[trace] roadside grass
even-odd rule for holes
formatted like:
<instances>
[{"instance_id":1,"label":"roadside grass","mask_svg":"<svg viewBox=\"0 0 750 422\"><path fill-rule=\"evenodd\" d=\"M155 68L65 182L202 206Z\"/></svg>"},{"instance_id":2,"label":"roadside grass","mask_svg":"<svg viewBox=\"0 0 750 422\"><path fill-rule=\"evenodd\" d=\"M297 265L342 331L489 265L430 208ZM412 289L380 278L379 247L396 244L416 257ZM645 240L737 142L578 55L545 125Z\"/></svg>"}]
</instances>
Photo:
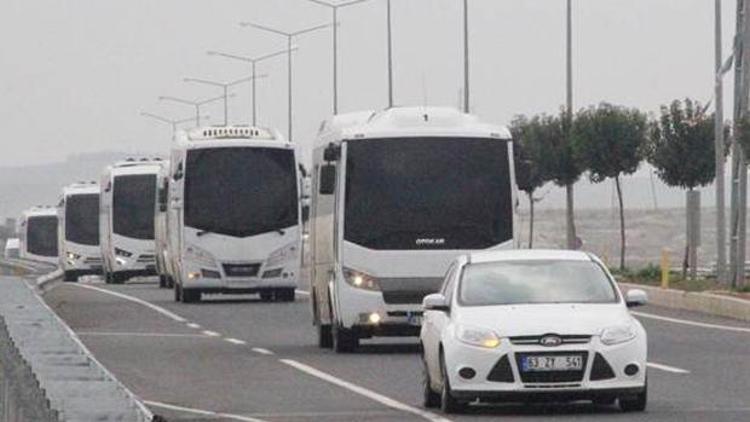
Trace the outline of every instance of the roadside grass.
<instances>
[{"instance_id":1,"label":"roadside grass","mask_svg":"<svg viewBox=\"0 0 750 422\"><path fill-rule=\"evenodd\" d=\"M681 272L675 271L670 271L670 277L669 288L679 290L694 292L722 292L731 294L734 293L750 293L750 283L738 289L730 289L724 284L711 277L683 278ZM660 267L654 264L650 264L645 267L638 269L612 270L612 273L618 281L628 283L652 286L661 286L661 271Z\"/></svg>"}]
</instances>

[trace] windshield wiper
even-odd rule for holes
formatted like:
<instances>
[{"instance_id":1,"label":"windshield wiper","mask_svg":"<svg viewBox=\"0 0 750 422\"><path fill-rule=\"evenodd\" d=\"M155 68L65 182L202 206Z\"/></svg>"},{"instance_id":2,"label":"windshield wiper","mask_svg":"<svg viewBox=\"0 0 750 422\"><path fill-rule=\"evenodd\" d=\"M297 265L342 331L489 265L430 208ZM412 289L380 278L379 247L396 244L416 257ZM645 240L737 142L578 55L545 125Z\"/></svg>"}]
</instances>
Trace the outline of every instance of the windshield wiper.
<instances>
[{"instance_id":1,"label":"windshield wiper","mask_svg":"<svg viewBox=\"0 0 750 422\"><path fill-rule=\"evenodd\" d=\"M286 233L287 232L283 229L280 228L275 230L281 235L285 235Z\"/></svg>"},{"instance_id":2,"label":"windshield wiper","mask_svg":"<svg viewBox=\"0 0 750 422\"><path fill-rule=\"evenodd\" d=\"M207 230L199 230L196 235L199 237L201 237L207 234L212 233L211 231Z\"/></svg>"}]
</instances>

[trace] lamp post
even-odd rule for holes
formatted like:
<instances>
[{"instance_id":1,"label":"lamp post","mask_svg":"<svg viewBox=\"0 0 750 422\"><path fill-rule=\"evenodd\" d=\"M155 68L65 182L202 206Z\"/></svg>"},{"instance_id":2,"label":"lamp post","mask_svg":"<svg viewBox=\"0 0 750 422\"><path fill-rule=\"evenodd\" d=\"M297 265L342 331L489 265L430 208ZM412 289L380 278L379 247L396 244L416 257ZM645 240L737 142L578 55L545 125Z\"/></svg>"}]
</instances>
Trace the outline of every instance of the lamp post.
<instances>
[{"instance_id":1,"label":"lamp post","mask_svg":"<svg viewBox=\"0 0 750 422\"><path fill-rule=\"evenodd\" d=\"M252 79L252 77L247 77L228 82L221 82L210 80L195 78L188 77L183 79L186 82L198 83L213 86L220 87L223 89L223 93L222 97L224 101L224 126L228 126L228 88L235 85L248 81Z\"/></svg>"},{"instance_id":2,"label":"lamp post","mask_svg":"<svg viewBox=\"0 0 750 422\"><path fill-rule=\"evenodd\" d=\"M141 116L145 117L165 123L171 125L172 129L172 137L174 138L177 127L178 124L196 120L196 117L193 117L181 119L171 119L158 115L152 113L144 112L140 112ZM207 120L209 116L202 117ZM196 116L199 118L201 116Z\"/></svg>"},{"instance_id":3,"label":"lamp post","mask_svg":"<svg viewBox=\"0 0 750 422\"><path fill-rule=\"evenodd\" d=\"M470 102L469 81L470 77L469 64L469 33L468 29L469 25L468 18L468 0L463 0L463 21L464 43L464 113L470 113Z\"/></svg>"},{"instance_id":4,"label":"lamp post","mask_svg":"<svg viewBox=\"0 0 750 422\"><path fill-rule=\"evenodd\" d=\"M161 101L169 101L181 104L189 105L195 107L195 116L196 126L200 126L200 106L216 101L223 99L223 96L216 97L200 100L189 100L181 98L169 96L160 96L157 98Z\"/></svg>"},{"instance_id":5,"label":"lamp post","mask_svg":"<svg viewBox=\"0 0 750 422\"><path fill-rule=\"evenodd\" d=\"M257 75L256 70L256 64L265 60L279 56L288 52L287 49L257 57L250 57L237 55L214 51L208 51L207 54L213 56L218 56L251 63L252 91L252 123L254 127L257 122L256 93L256 80L267 75Z\"/></svg>"},{"instance_id":6,"label":"lamp post","mask_svg":"<svg viewBox=\"0 0 750 422\"><path fill-rule=\"evenodd\" d=\"M293 39L298 36L316 31L321 29L328 28L329 24L315 26L291 32L282 31L277 29L249 22L243 22L239 24L243 27L251 27L286 37L287 41L287 55L288 89L288 138L291 143L293 134L292 129L293 124L292 121L293 104L292 95L292 52L295 50L292 46Z\"/></svg>"},{"instance_id":7,"label":"lamp post","mask_svg":"<svg viewBox=\"0 0 750 422\"><path fill-rule=\"evenodd\" d=\"M338 85L337 81L338 63L338 29L337 31L338 21L337 17L339 9L361 3L370 0L354 0L343 2L335 2L320 0L307 0L313 3L329 8L332 13L332 20L331 24L333 29L333 98L333 113L338 115Z\"/></svg>"}]
</instances>

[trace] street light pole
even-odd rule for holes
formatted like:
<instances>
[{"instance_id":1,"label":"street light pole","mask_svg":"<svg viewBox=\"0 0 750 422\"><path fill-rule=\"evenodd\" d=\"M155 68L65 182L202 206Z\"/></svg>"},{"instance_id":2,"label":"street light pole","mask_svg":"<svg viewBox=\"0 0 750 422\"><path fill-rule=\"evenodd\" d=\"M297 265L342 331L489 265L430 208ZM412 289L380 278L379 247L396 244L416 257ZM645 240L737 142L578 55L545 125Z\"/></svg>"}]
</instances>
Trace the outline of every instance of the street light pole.
<instances>
[{"instance_id":1,"label":"street light pole","mask_svg":"<svg viewBox=\"0 0 750 422\"><path fill-rule=\"evenodd\" d=\"M174 139L178 124L187 122L195 120L195 117L186 118L182 119L171 119L158 115L146 112L140 112L141 116L145 117L165 123L171 125L172 131L172 135L173 139ZM204 116L204 119L208 119L210 116Z\"/></svg>"},{"instance_id":2,"label":"street light pole","mask_svg":"<svg viewBox=\"0 0 750 422\"><path fill-rule=\"evenodd\" d=\"M252 82L251 80L252 92L252 125L257 126L256 90L256 80L268 76L266 75L257 75L256 71L257 67L256 65L261 62L290 52L296 50L296 48L290 48L292 49L283 50L261 56L254 57L242 56L233 54L229 54L215 51L207 51L208 55L224 57L227 58L251 63L251 74Z\"/></svg>"},{"instance_id":3,"label":"street light pole","mask_svg":"<svg viewBox=\"0 0 750 422\"><path fill-rule=\"evenodd\" d=\"M392 23L391 4L391 0L387 0L387 40L388 44L387 48L388 56L388 107L392 108L394 104L393 93L393 75L392 48Z\"/></svg>"},{"instance_id":4,"label":"street light pole","mask_svg":"<svg viewBox=\"0 0 750 422\"><path fill-rule=\"evenodd\" d=\"M307 0L313 3L317 4L321 6L330 8L332 12L332 20L331 24L333 27L332 35L333 41L333 56L332 60L333 64L333 113L334 115L338 114L338 33L338 9L365 2L370 0L352 0L347 2L335 3L331 2L328 0Z\"/></svg>"},{"instance_id":5,"label":"street light pole","mask_svg":"<svg viewBox=\"0 0 750 422\"><path fill-rule=\"evenodd\" d=\"M572 86L573 86L572 73L572 0L567 0L566 15L566 109L565 113L566 125L566 136L570 137L570 132L572 128L573 114L573 97ZM575 249L577 245L577 240L575 227L574 206L574 195L573 184L566 185L566 241L568 249Z\"/></svg>"},{"instance_id":6,"label":"street light pole","mask_svg":"<svg viewBox=\"0 0 750 422\"><path fill-rule=\"evenodd\" d=\"M464 35L464 113L470 113L470 98L469 83L470 77L469 68L469 33L468 26L469 28L468 15L468 0L463 0L464 24L464 29L463 27Z\"/></svg>"},{"instance_id":7,"label":"street light pole","mask_svg":"<svg viewBox=\"0 0 750 422\"><path fill-rule=\"evenodd\" d=\"M195 107L195 116L196 126L200 126L200 106L216 101L220 100L223 98L222 96L210 98L202 100L189 100L181 98L169 96L161 96L157 98L161 101L169 101L181 104L189 105Z\"/></svg>"},{"instance_id":8,"label":"street light pole","mask_svg":"<svg viewBox=\"0 0 750 422\"><path fill-rule=\"evenodd\" d=\"M716 200L717 216L716 221L717 239L717 260L716 269L718 282L726 282L726 234L725 211L725 174L724 163L725 159L723 117L723 107L722 40L721 0L715 0L715 107L714 123L715 127L715 154L716 188Z\"/></svg>"},{"instance_id":9,"label":"street light pole","mask_svg":"<svg viewBox=\"0 0 750 422\"><path fill-rule=\"evenodd\" d=\"M185 83L186 82L198 83L222 88L223 92L224 112L224 126L228 126L228 88L235 85L248 81L252 79L252 77L248 77L239 79L229 82L218 82L216 81L189 77L184 79Z\"/></svg>"},{"instance_id":10,"label":"street light pole","mask_svg":"<svg viewBox=\"0 0 750 422\"><path fill-rule=\"evenodd\" d=\"M293 90L292 83L292 53L294 49L292 46L293 39L298 36L326 28L331 25L327 24L319 25L292 32L283 31L266 26L248 22L243 22L239 24L244 27L251 27L285 37L287 41L287 54L288 88L288 139L291 143L293 135L293 103L292 94Z\"/></svg>"}]
</instances>

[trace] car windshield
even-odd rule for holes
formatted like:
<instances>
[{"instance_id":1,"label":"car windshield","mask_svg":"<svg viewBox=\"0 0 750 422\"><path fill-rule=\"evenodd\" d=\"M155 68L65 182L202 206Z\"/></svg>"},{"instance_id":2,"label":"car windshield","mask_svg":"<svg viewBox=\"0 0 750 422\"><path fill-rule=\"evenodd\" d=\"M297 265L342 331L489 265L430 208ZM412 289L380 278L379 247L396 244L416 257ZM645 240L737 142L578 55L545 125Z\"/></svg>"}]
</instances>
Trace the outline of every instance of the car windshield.
<instances>
[{"instance_id":1,"label":"car windshield","mask_svg":"<svg viewBox=\"0 0 750 422\"><path fill-rule=\"evenodd\" d=\"M289 149L252 147L234 147L230 148L209 148L195 149L188 152L186 161L184 222L186 226L205 231L237 237L246 237L288 228L299 224L297 178L294 151Z\"/></svg>"},{"instance_id":2,"label":"car windshield","mask_svg":"<svg viewBox=\"0 0 750 422\"><path fill-rule=\"evenodd\" d=\"M58 245L57 230L58 218L54 216L41 216L39 217L32 217L28 219L27 226L27 248L28 252L35 255L52 257L58 255Z\"/></svg>"},{"instance_id":3,"label":"car windshield","mask_svg":"<svg viewBox=\"0 0 750 422\"><path fill-rule=\"evenodd\" d=\"M89 245L94 246L99 244L99 194L78 194L68 196L65 202L65 234L68 241L84 245Z\"/></svg>"},{"instance_id":4,"label":"car windshield","mask_svg":"<svg viewBox=\"0 0 750 422\"><path fill-rule=\"evenodd\" d=\"M449 138L376 139L347 142L344 239L365 247L375 249L483 249L511 240L513 227L512 212L511 183L507 142L495 139Z\"/></svg>"},{"instance_id":5,"label":"car windshield","mask_svg":"<svg viewBox=\"0 0 750 422\"><path fill-rule=\"evenodd\" d=\"M154 222L156 187L156 176L152 174L118 176L114 177L113 210L113 232L126 237L144 240L154 240Z\"/></svg>"},{"instance_id":6,"label":"car windshield","mask_svg":"<svg viewBox=\"0 0 750 422\"><path fill-rule=\"evenodd\" d=\"M604 271L598 264L591 261L551 260L529 260L471 264L466 266L463 272L460 288L459 300L461 304L468 306L557 303L617 303L617 296L614 286Z\"/></svg>"}]
</instances>

